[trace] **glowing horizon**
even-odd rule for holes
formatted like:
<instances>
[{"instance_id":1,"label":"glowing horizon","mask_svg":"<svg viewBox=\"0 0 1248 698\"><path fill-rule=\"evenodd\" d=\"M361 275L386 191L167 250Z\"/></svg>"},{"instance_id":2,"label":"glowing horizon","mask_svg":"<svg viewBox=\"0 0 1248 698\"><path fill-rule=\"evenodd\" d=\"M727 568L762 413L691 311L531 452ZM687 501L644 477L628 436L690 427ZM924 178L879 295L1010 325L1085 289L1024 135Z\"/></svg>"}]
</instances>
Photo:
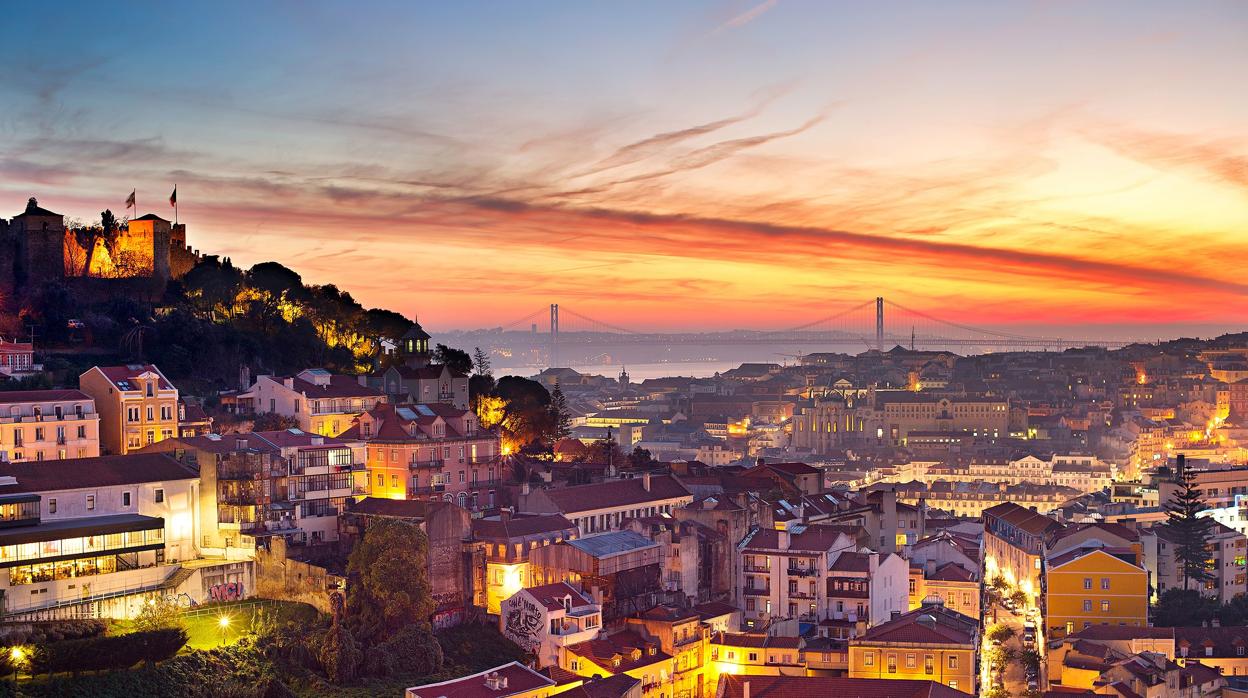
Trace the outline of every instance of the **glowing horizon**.
<instances>
[{"instance_id":1,"label":"glowing horizon","mask_svg":"<svg viewBox=\"0 0 1248 698\"><path fill-rule=\"evenodd\" d=\"M74 219L93 220L107 206L120 216L133 187L142 211L172 217L166 200L175 182L191 245L244 266L274 259L313 283L335 283L366 305L392 308L437 329L492 327L557 302L608 322L645 329L721 329L786 327L880 295L968 325L1038 328L1128 325L1161 338L1195 327L1248 326L1248 283L1236 271L1248 247L1248 103L1239 73L1248 62L1248 5L1228 2L1063 4L909 3L883 7L762 0L689 4L374 6L313 5L116 8L90 4L13 8L15 62L0 68L0 96L10 105L0 130L0 217L18 213L29 196ZM136 38L119 44L109 28Z\"/></svg>"}]
</instances>

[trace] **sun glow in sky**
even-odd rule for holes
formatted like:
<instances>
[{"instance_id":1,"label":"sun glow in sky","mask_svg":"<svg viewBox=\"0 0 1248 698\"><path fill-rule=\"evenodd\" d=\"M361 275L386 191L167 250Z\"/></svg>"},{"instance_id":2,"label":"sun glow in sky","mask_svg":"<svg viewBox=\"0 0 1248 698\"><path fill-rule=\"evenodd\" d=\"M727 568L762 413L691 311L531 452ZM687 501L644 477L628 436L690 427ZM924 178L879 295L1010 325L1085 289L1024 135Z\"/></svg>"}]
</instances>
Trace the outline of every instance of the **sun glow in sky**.
<instances>
[{"instance_id":1,"label":"sun glow in sky","mask_svg":"<svg viewBox=\"0 0 1248 698\"><path fill-rule=\"evenodd\" d=\"M192 245L246 265L273 258L315 283L337 283L368 305L394 308L434 328L495 326L555 303L610 322L640 328L786 327L880 295L948 319L997 326L1133 323L1165 335L1194 324L1233 327L1248 320L1248 281L1241 272L1248 247L1248 4L1237 2L749 2L338 3L22 4L9 8L0 84L0 216L16 214L32 194L46 207L88 221L108 206L120 214L133 187L142 210L170 216L167 198L174 184Z\"/></svg>"}]
</instances>

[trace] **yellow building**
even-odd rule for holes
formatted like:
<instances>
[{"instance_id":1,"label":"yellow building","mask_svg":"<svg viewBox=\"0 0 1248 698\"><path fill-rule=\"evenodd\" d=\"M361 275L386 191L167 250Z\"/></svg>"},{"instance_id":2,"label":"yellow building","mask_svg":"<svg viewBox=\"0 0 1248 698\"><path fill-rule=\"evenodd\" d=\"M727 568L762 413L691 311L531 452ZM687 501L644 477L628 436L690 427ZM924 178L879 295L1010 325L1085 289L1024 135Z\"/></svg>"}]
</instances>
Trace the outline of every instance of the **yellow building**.
<instances>
[{"instance_id":1,"label":"yellow building","mask_svg":"<svg viewBox=\"0 0 1248 698\"><path fill-rule=\"evenodd\" d=\"M1057 638L1096 625L1142 627L1147 625L1148 597L1147 570L1123 558L1136 559L1134 551L1126 549L1082 548L1065 552L1047 561L1045 573L1045 598L1044 615L1047 638Z\"/></svg>"},{"instance_id":2,"label":"yellow building","mask_svg":"<svg viewBox=\"0 0 1248 698\"><path fill-rule=\"evenodd\" d=\"M99 417L99 440L105 454L121 455L178 435L178 391L155 365L132 364L123 366L94 367L80 376L80 390L94 400Z\"/></svg>"},{"instance_id":3,"label":"yellow building","mask_svg":"<svg viewBox=\"0 0 1248 698\"><path fill-rule=\"evenodd\" d=\"M980 584L973 573L956 563L949 562L936 567L934 571L925 574L922 569L911 567L909 603L910 611L921 607L925 599L940 598L946 608L972 618L979 617L981 612L980 595Z\"/></svg>"},{"instance_id":4,"label":"yellow building","mask_svg":"<svg viewBox=\"0 0 1248 698\"><path fill-rule=\"evenodd\" d=\"M579 676L588 677L600 676L605 677L623 674L642 680L642 698L670 698L673 693L674 658L662 650L657 641L647 639L632 631L623 631L596 639L568 646L561 659L562 668Z\"/></svg>"},{"instance_id":5,"label":"yellow building","mask_svg":"<svg viewBox=\"0 0 1248 698\"><path fill-rule=\"evenodd\" d=\"M804 644L801 638L793 637L771 636L761 633L730 633L724 632L713 635L710 642L708 669L706 677L706 685L711 693L715 691L721 676L728 675L761 676L804 676L807 672L801 650Z\"/></svg>"},{"instance_id":6,"label":"yellow building","mask_svg":"<svg viewBox=\"0 0 1248 698\"><path fill-rule=\"evenodd\" d=\"M12 461L38 461L100 456L99 429L99 416L96 412L94 402L88 395L77 390L33 390L0 392L0 453Z\"/></svg>"},{"instance_id":7,"label":"yellow building","mask_svg":"<svg viewBox=\"0 0 1248 698\"><path fill-rule=\"evenodd\" d=\"M849 641L849 678L930 680L957 690L974 694L977 674L976 659L979 647L979 621L948 609L939 603L926 603L921 607L870 629L864 634Z\"/></svg>"}]
</instances>

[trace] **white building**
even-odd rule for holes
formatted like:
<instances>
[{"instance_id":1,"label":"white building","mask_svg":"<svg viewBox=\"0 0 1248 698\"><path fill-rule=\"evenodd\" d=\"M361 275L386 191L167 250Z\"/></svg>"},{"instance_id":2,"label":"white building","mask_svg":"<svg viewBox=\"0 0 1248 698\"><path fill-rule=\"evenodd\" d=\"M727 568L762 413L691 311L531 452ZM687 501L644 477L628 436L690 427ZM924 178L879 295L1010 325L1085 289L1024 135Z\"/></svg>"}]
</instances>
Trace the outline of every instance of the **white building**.
<instances>
[{"instance_id":1,"label":"white building","mask_svg":"<svg viewBox=\"0 0 1248 698\"><path fill-rule=\"evenodd\" d=\"M199 484L198 475L163 453L64 460L53 465L30 462L0 464L0 570L1 616L7 620L66 617L131 617L149 597L170 595L186 605L246 596L252 585L251 563L204 562L196 545L200 535L195 516Z\"/></svg>"},{"instance_id":2,"label":"white building","mask_svg":"<svg viewBox=\"0 0 1248 698\"><path fill-rule=\"evenodd\" d=\"M599 634L602 624L602 607L569 583L559 582L520 590L501 602L499 628L502 634L536 657L537 668L565 665L564 653L567 646L595 639Z\"/></svg>"},{"instance_id":3,"label":"white building","mask_svg":"<svg viewBox=\"0 0 1248 698\"><path fill-rule=\"evenodd\" d=\"M737 598L744 599L743 622L747 628L765 627L774 621L785 619L816 621L831 617L827 593L831 562L839 552L856 550L856 538L851 527L820 525L807 526L799 525L783 530L757 528L747 534L738 546L742 559L737 581ZM904 571L900 588L904 593L907 587Z\"/></svg>"}]
</instances>

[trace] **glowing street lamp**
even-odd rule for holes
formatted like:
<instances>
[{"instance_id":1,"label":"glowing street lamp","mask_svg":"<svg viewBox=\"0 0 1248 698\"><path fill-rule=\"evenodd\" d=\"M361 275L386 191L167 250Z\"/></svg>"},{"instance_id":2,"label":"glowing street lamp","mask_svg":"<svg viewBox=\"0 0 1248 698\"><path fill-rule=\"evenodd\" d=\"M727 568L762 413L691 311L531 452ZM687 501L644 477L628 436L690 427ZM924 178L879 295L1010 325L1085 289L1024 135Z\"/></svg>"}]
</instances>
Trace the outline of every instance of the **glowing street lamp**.
<instances>
[{"instance_id":1,"label":"glowing street lamp","mask_svg":"<svg viewBox=\"0 0 1248 698\"><path fill-rule=\"evenodd\" d=\"M13 646L10 651L10 658L14 668L13 680L16 684L19 666L24 659L24 650L19 646Z\"/></svg>"},{"instance_id":2,"label":"glowing street lamp","mask_svg":"<svg viewBox=\"0 0 1248 698\"><path fill-rule=\"evenodd\" d=\"M221 616L218 620L218 625L221 631L221 645L225 644L226 633L231 621L230 617L226 616Z\"/></svg>"}]
</instances>

